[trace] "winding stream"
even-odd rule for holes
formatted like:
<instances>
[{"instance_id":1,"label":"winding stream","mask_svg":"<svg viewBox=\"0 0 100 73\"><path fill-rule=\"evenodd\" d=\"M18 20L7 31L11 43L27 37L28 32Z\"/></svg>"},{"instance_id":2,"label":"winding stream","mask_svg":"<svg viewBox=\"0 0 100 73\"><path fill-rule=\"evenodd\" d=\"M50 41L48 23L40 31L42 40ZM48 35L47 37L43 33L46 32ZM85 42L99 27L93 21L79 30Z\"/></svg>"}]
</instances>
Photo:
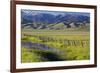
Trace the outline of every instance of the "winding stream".
<instances>
[{"instance_id":1,"label":"winding stream","mask_svg":"<svg viewBox=\"0 0 100 73\"><path fill-rule=\"evenodd\" d=\"M34 49L37 49L46 51L50 51L55 53L60 54L62 53L62 51L54 48L52 48L44 44L37 43L27 42L21 42L21 45L27 47Z\"/></svg>"}]
</instances>

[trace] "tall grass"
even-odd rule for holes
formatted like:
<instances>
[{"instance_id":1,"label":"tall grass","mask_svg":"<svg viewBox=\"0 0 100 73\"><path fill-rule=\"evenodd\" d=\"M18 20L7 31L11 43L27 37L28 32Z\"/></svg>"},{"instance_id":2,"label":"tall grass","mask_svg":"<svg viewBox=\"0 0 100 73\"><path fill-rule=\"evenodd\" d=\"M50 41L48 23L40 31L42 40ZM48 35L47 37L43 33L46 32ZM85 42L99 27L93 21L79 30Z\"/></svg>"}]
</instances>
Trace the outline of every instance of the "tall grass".
<instances>
[{"instance_id":1,"label":"tall grass","mask_svg":"<svg viewBox=\"0 0 100 73\"><path fill-rule=\"evenodd\" d=\"M30 31L30 33L25 31L22 31L22 39L21 37L22 42L29 42L42 44L46 45L50 47L58 50L61 51L58 55L58 53L54 53L52 49L52 51L42 50L31 48L31 52L29 47L22 46L22 62L36 62L49 61L53 61L60 60L60 61L64 60L68 61L66 60L88 60L90 57L90 52L89 37L89 33L87 32L84 32L86 33L82 32L83 33L85 34L81 34L79 31L79 33L75 31L76 34L73 35L72 33L68 34L67 33L65 34L64 35L62 31L62 34L60 30L60 33L54 34L52 34L57 32L55 31L48 33L49 31L46 32L46 31L45 32L43 31L43 33L39 33L38 31ZM47 55L46 57L43 55ZM65 31L64 29L63 31ZM47 32L46 33L46 34L44 33ZM73 32L74 34L74 31ZM53 58L50 58L51 57ZM55 58L57 59L54 59Z\"/></svg>"}]
</instances>

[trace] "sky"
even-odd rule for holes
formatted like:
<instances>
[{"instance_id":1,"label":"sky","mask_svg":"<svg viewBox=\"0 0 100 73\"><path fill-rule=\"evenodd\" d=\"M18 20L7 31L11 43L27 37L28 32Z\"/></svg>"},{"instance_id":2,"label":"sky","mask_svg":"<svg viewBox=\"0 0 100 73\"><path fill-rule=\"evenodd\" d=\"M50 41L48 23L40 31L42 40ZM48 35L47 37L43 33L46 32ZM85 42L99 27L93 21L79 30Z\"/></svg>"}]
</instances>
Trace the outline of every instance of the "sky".
<instances>
[{"instance_id":1,"label":"sky","mask_svg":"<svg viewBox=\"0 0 100 73\"><path fill-rule=\"evenodd\" d=\"M31 10L27 9L23 9L20 11L27 13L27 14L36 15L39 13L44 13L51 14L56 16L59 15L72 14L79 15L90 16L90 13L82 12L67 12L63 11L65 12L61 11L51 11L39 10Z\"/></svg>"}]
</instances>

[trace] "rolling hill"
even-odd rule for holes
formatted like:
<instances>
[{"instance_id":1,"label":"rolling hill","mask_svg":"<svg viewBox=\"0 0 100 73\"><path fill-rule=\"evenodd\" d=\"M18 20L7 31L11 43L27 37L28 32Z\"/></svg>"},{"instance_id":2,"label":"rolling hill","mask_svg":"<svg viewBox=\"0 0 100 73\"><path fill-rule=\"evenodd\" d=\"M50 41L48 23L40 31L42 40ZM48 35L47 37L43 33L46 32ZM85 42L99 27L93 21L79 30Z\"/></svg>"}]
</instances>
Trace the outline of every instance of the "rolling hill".
<instances>
[{"instance_id":1,"label":"rolling hill","mask_svg":"<svg viewBox=\"0 0 100 73\"><path fill-rule=\"evenodd\" d=\"M85 27L89 26L90 20L90 19L89 15L88 15L84 13L83 14L81 13L76 12L74 13L75 12L71 13L73 12L68 12L60 13L59 11L59 14L56 14L56 11L55 14L51 12L52 13L48 12L50 13L46 12L37 12L37 14L35 10L35 12L31 10L31 11L28 12L24 10L22 10L21 13L21 24L22 28L26 28L41 29L59 29L74 28L81 27L85 26Z\"/></svg>"}]
</instances>

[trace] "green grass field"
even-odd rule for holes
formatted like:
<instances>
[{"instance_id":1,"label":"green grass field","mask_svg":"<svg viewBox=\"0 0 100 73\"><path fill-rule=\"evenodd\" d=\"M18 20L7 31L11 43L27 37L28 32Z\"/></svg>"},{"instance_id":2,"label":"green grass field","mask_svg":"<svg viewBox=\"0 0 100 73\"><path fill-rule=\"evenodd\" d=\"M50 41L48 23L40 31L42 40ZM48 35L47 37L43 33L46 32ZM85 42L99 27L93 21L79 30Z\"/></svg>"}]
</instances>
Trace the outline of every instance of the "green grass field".
<instances>
[{"instance_id":1,"label":"green grass field","mask_svg":"<svg viewBox=\"0 0 100 73\"><path fill-rule=\"evenodd\" d=\"M90 57L90 44L89 46L90 40L89 31L86 31L77 29L73 30L75 29L59 30L36 30L26 29L22 29L21 38L22 47L21 51L22 51L21 59L22 63L39 62L56 61L61 61L78 60L88 60Z\"/></svg>"}]
</instances>

